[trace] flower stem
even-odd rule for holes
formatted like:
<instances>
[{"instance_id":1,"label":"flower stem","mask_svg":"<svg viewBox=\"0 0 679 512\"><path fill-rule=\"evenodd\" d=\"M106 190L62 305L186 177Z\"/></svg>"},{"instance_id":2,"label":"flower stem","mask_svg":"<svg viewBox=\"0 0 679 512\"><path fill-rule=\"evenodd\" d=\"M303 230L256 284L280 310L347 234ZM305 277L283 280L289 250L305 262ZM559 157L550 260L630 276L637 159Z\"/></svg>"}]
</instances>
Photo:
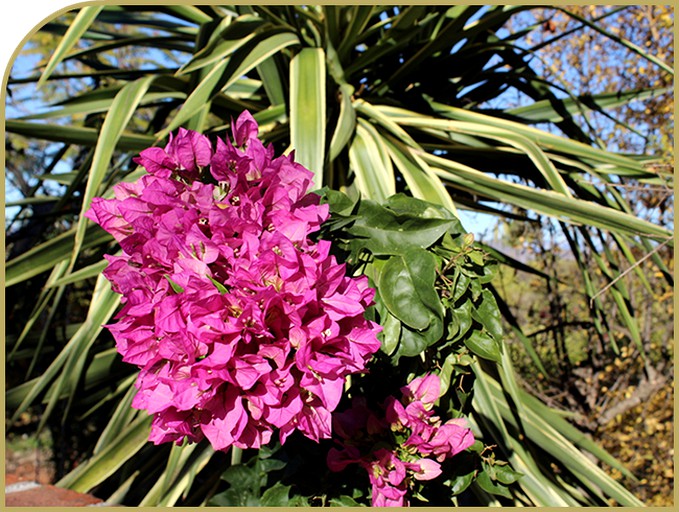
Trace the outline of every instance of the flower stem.
<instances>
[{"instance_id":1,"label":"flower stem","mask_svg":"<svg viewBox=\"0 0 679 512\"><path fill-rule=\"evenodd\" d=\"M241 463L242 453L242 449L238 447L232 445L231 450L231 466L236 465Z\"/></svg>"}]
</instances>

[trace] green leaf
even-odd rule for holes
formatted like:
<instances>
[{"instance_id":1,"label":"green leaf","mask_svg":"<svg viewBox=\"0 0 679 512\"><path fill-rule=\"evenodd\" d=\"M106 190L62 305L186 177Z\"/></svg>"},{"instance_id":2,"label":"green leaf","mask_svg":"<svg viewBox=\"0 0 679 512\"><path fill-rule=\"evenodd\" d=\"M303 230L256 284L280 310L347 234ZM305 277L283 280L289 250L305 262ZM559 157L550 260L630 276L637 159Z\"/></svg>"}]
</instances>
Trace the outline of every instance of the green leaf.
<instances>
[{"instance_id":1,"label":"green leaf","mask_svg":"<svg viewBox=\"0 0 679 512\"><path fill-rule=\"evenodd\" d=\"M340 153L350 141L355 132L356 124L356 114L351 97L354 92L354 87L349 84L343 83L339 87L340 103L340 110L336 126L331 139L329 151L329 161L335 160Z\"/></svg>"},{"instance_id":2,"label":"green leaf","mask_svg":"<svg viewBox=\"0 0 679 512\"><path fill-rule=\"evenodd\" d=\"M7 262L5 273L5 285L8 287L40 274L50 269L58 262L66 259L73 250L75 229L72 229L61 234ZM87 248L111 241L113 237L98 226L92 225L86 231L82 247Z\"/></svg>"},{"instance_id":3,"label":"green leaf","mask_svg":"<svg viewBox=\"0 0 679 512\"><path fill-rule=\"evenodd\" d=\"M424 218L445 219L452 222L447 231L453 234L465 233L458 218L453 215L450 210L438 204L412 197L403 193L399 193L389 197L384 203L384 206L388 208L392 211L400 215L407 215L418 216Z\"/></svg>"},{"instance_id":4,"label":"green leaf","mask_svg":"<svg viewBox=\"0 0 679 512\"><path fill-rule=\"evenodd\" d=\"M492 256L492 258L509 267L518 270L540 277L546 280L551 280L558 283L561 282L548 274L539 270L533 266L524 263L504 253L493 247L482 242L477 242L478 247Z\"/></svg>"},{"instance_id":5,"label":"green leaf","mask_svg":"<svg viewBox=\"0 0 679 512\"><path fill-rule=\"evenodd\" d=\"M34 196L18 200L5 202L5 208L14 207L21 207L36 204L43 204L55 202L60 199L57 197L45 196ZM40 177L37 178L40 179Z\"/></svg>"},{"instance_id":6,"label":"green leaf","mask_svg":"<svg viewBox=\"0 0 679 512\"><path fill-rule=\"evenodd\" d=\"M407 325L418 330L423 330L431 324L431 311L417 299L413 282L402 258L395 256L388 260L380 275L379 287L381 296L390 313Z\"/></svg>"},{"instance_id":7,"label":"green leaf","mask_svg":"<svg viewBox=\"0 0 679 512\"><path fill-rule=\"evenodd\" d=\"M107 267L108 261L104 260L78 270L60 278L49 285L49 287L56 287L65 285L96 277Z\"/></svg>"},{"instance_id":8,"label":"green leaf","mask_svg":"<svg viewBox=\"0 0 679 512\"><path fill-rule=\"evenodd\" d=\"M229 291L227 287L223 284L215 279L211 276L207 276L208 278L218 290L220 294L227 294Z\"/></svg>"},{"instance_id":9,"label":"green leaf","mask_svg":"<svg viewBox=\"0 0 679 512\"><path fill-rule=\"evenodd\" d=\"M91 5L82 7L74 19L70 24L68 30L57 47L52 53L50 58L36 86L41 87L45 83L56 67L66 56L70 50L74 47L83 35L89 28L103 8L103 5Z\"/></svg>"},{"instance_id":10,"label":"green leaf","mask_svg":"<svg viewBox=\"0 0 679 512\"><path fill-rule=\"evenodd\" d=\"M76 172L66 172L62 173L50 173L39 176L36 178L42 181L54 181L60 184L65 185L71 185L74 179L80 173Z\"/></svg>"},{"instance_id":11,"label":"green leaf","mask_svg":"<svg viewBox=\"0 0 679 512\"><path fill-rule=\"evenodd\" d=\"M99 187L103 181L119 138L156 76L152 76L141 78L133 82L126 84L116 96L104 120L94 153L85 191L83 195L82 205L75 234L71 265L75 263L83 241L89 220L84 215L90 207L92 199L99 193Z\"/></svg>"},{"instance_id":12,"label":"green leaf","mask_svg":"<svg viewBox=\"0 0 679 512\"><path fill-rule=\"evenodd\" d=\"M441 237L450 229L459 226L457 219L449 219L438 217L424 217L410 213L398 213L369 200L363 200L360 204L358 214L355 221L347 230L352 236L358 237L350 243L355 252L365 247L376 255L387 255L402 254L409 250L419 248L424 249L429 247ZM434 208L430 212L437 212Z\"/></svg>"},{"instance_id":13,"label":"green leaf","mask_svg":"<svg viewBox=\"0 0 679 512\"><path fill-rule=\"evenodd\" d=\"M175 494L181 493L181 486L175 486L173 485L180 475L188 473L189 467L189 463L195 450L200 445L194 444L186 445L180 445L172 444L165 469L156 481L151 489L144 497L139 504L140 507L166 505L167 498L171 499L167 492L174 491L170 494ZM211 455L212 450L208 449L209 455Z\"/></svg>"},{"instance_id":14,"label":"green leaf","mask_svg":"<svg viewBox=\"0 0 679 512\"><path fill-rule=\"evenodd\" d=\"M28 137L51 141L88 146L96 146L100 131L94 128L69 126L22 121L7 119L4 124L7 131ZM139 151L152 146L156 139L150 136L138 134L122 133L118 140L116 149L121 150Z\"/></svg>"},{"instance_id":15,"label":"green leaf","mask_svg":"<svg viewBox=\"0 0 679 512\"><path fill-rule=\"evenodd\" d=\"M473 309L472 300L470 299L465 301L451 311L451 315L452 321L450 325L455 327L455 334L451 337L452 341L456 341L462 338L468 332L472 325L473 321L472 311Z\"/></svg>"},{"instance_id":16,"label":"green leaf","mask_svg":"<svg viewBox=\"0 0 679 512\"><path fill-rule=\"evenodd\" d=\"M350 164L355 176L355 182L358 189L364 197L382 201L395 193L395 181L392 164L388 154L384 148L384 144L382 138L370 124L359 118L354 137L349 150Z\"/></svg>"},{"instance_id":17,"label":"green leaf","mask_svg":"<svg viewBox=\"0 0 679 512\"><path fill-rule=\"evenodd\" d=\"M224 471L221 478L237 489L247 489L259 486L259 480L256 471L251 467L241 464L231 466Z\"/></svg>"},{"instance_id":18,"label":"green leaf","mask_svg":"<svg viewBox=\"0 0 679 512\"><path fill-rule=\"evenodd\" d=\"M123 49L127 47L144 47L188 53L193 52L193 47L173 35L164 37L155 35L151 36L143 35L117 38L112 41L99 42L91 45L79 51L70 53L65 60L84 60L89 57L101 55L103 53L113 50Z\"/></svg>"},{"instance_id":19,"label":"green leaf","mask_svg":"<svg viewBox=\"0 0 679 512\"><path fill-rule=\"evenodd\" d=\"M201 472L212 458L214 451L210 445L205 446L195 445L199 448L195 451L201 451L198 455L189 451L186 454L182 452L177 464L174 478L170 487L156 506L169 507L176 505L176 502L181 498L185 499L195 480L196 475ZM191 458L187 457L191 454Z\"/></svg>"},{"instance_id":20,"label":"green leaf","mask_svg":"<svg viewBox=\"0 0 679 512\"><path fill-rule=\"evenodd\" d=\"M126 429L140 413L131 406L133 399L137 392L137 388L133 385L136 379L136 375L132 375L123 382L128 386L127 391L118 404L106 426L101 433L93 450L94 455L98 454Z\"/></svg>"},{"instance_id":21,"label":"green leaf","mask_svg":"<svg viewBox=\"0 0 679 512\"><path fill-rule=\"evenodd\" d=\"M345 495L342 495L336 498L331 498L328 503L332 507L360 507L364 505L359 504L356 500L349 496Z\"/></svg>"},{"instance_id":22,"label":"green leaf","mask_svg":"<svg viewBox=\"0 0 679 512\"><path fill-rule=\"evenodd\" d=\"M366 118L381 126L393 135L399 142L407 147L416 148L420 147L410 135L396 122L387 115L378 107L372 105L364 100L360 99L353 102L353 104L357 112L361 114Z\"/></svg>"},{"instance_id":23,"label":"green leaf","mask_svg":"<svg viewBox=\"0 0 679 512\"><path fill-rule=\"evenodd\" d=\"M396 362L401 356L411 357L420 355L424 350L440 341L443 335L444 328L442 320L437 316L431 317L431 324L424 331L417 331L411 328L406 325L402 325L401 336L397 350L392 356Z\"/></svg>"},{"instance_id":24,"label":"green leaf","mask_svg":"<svg viewBox=\"0 0 679 512\"><path fill-rule=\"evenodd\" d=\"M411 153L407 147L395 141L385 138L386 146L392 159L401 173L414 197L444 206L454 214L456 213L456 208L450 194L445 188L441 180L431 169L427 163L416 155Z\"/></svg>"},{"instance_id":25,"label":"green leaf","mask_svg":"<svg viewBox=\"0 0 679 512\"><path fill-rule=\"evenodd\" d=\"M495 479L502 484L508 485L512 484L516 482L521 478L522 474L518 472L513 470L510 465L506 464L499 464L497 463L493 466Z\"/></svg>"},{"instance_id":26,"label":"green leaf","mask_svg":"<svg viewBox=\"0 0 679 512\"><path fill-rule=\"evenodd\" d=\"M183 293L184 291L183 287L173 281L169 276L169 275L165 274L164 276L165 278L169 283L173 291L177 294Z\"/></svg>"},{"instance_id":27,"label":"green leaf","mask_svg":"<svg viewBox=\"0 0 679 512\"><path fill-rule=\"evenodd\" d=\"M260 501L260 506L267 507L275 507L288 506L289 498L289 493L291 486L282 484L281 482L276 482L273 486L265 490L262 495Z\"/></svg>"},{"instance_id":28,"label":"green leaf","mask_svg":"<svg viewBox=\"0 0 679 512\"><path fill-rule=\"evenodd\" d=\"M536 142L520 131L508 129L496 123L493 127L476 121L471 122L458 120L446 122L446 120L418 116L409 119L399 118L400 123L412 126L418 126L426 128L443 130L447 132L489 138L509 145L527 155L542 175L549 186L555 191L569 198L573 196L556 168Z\"/></svg>"},{"instance_id":29,"label":"green leaf","mask_svg":"<svg viewBox=\"0 0 679 512\"><path fill-rule=\"evenodd\" d=\"M494 292L493 294L495 297L502 317L510 326L514 334L521 342L539 372L546 376L549 375L543 364L540 357L535 349L533 342L525 335L518 322L508 305L501 296ZM490 289L494 291L495 290L493 286L489 285Z\"/></svg>"},{"instance_id":30,"label":"green leaf","mask_svg":"<svg viewBox=\"0 0 679 512\"><path fill-rule=\"evenodd\" d=\"M194 23L199 24L207 23L213 20L212 18L206 14L197 7L193 5L174 5L170 4L165 7L176 16Z\"/></svg>"},{"instance_id":31,"label":"green leaf","mask_svg":"<svg viewBox=\"0 0 679 512\"><path fill-rule=\"evenodd\" d=\"M491 360L499 363L501 360L501 345L487 333L480 330L476 329L472 331L470 336L464 339L465 345L475 354L485 359Z\"/></svg>"},{"instance_id":32,"label":"green leaf","mask_svg":"<svg viewBox=\"0 0 679 512\"><path fill-rule=\"evenodd\" d=\"M286 105L286 96L283 86L283 82L276 63L276 56L272 56L261 63L257 66L257 74L261 77L261 81L271 105Z\"/></svg>"},{"instance_id":33,"label":"green leaf","mask_svg":"<svg viewBox=\"0 0 679 512\"><path fill-rule=\"evenodd\" d=\"M461 164L433 155L423 154L422 156L442 178L498 201L503 201L572 223L596 226L605 229L637 235L650 236L666 239L670 236L669 231L662 227L612 208L604 207L598 204L580 199L567 197L552 191L542 190L490 177L481 172Z\"/></svg>"},{"instance_id":34,"label":"green leaf","mask_svg":"<svg viewBox=\"0 0 679 512\"><path fill-rule=\"evenodd\" d=\"M593 490L603 491L624 506L640 507L644 505L637 498L609 476L570 442L565 438L563 433L552 427L546 420L548 416L548 409L545 405L538 410L533 410L530 406L534 401L525 401L523 410L525 414L521 419L527 438L554 457L570 471L574 473L582 484ZM504 421L516 428L515 418L510 405L506 400L503 389L498 382L488 376L484 376L483 381L486 385L486 389L501 414ZM539 476L538 470L521 470L524 475L518 483L525 483L532 477ZM562 418L558 418L565 424L568 423ZM475 394L480 390L475 386ZM554 422L554 417L549 419Z\"/></svg>"},{"instance_id":35,"label":"green leaf","mask_svg":"<svg viewBox=\"0 0 679 512\"><path fill-rule=\"evenodd\" d=\"M261 27L265 24L264 20L258 17L250 15L243 15L228 23L223 23L211 34L210 39L205 47L199 51L185 64L178 70L177 75L188 74L214 63L227 60L236 50L255 37ZM224 21L228 21L227 17Z\"/></svg>"},{"instance_id":36,"label":"green leaf","mask_svg":"<svg viewBox=\"0 0 679 512\"><path fill-rule=\"evenodd\" d=\"M497 117L454 107L431 101L430 104L436 113L447 118L505 129L520 134L539 145L543 149L552 150L587 159L604 164L617 166L616 172L632 171L635 173L644 172L643 166L628 157L590 146L580 142L555 135L548 132Z\"/></svg>"},{"instance_id":37,"label":"green leaf","mask_svg":"<svg viewBox=\"0 0 679 512\"><path fill-rule=\"evenodd\" d=\"M329 204L331 214L335 215L335 214L343 216L350 216L354 210L359 201L358 199L353 200L343 193L326 187L317 192L322 195L322 199Z\"/></svg>"},{"instance_id":38,"label":"green leaf","mask_svg":"<svg viewBox=\"0 0 679 512\"><path fill-rule=\"evenodd\" d=\"M635 480L636 478L631 471L627 468L618 460L612 456L591 438L571 424L555 411L524 390L520 390L521 400L527 408L530 408L534 413L571 442L580 448L589 452L606 464L618 470L628 478Z\"/></svg>"},{"instance_id":39,"label":"green leaf","mask_svg":"<svg viewBox=\"0 0 679 512\"><path fill-rule=\"evenodd\" d=\"M478 476L475 481L483 490L487 492L495 495L499 495L510 499L512 498L511 494L507 488L503 485L494 483L486 471L482 471Z\"/></svg>"},{"instance_id":40,"label":"green leaf","mask_svg":"<svg viewBox=\"0 0 679 512\"><path fill-rule=\"evenodd\" d=\"M551 99L540 100L525 106L505 110L505 113L533 122L550 122L557 123L563 120L562 111L571 114L580 114L584 110L600 110L627 105L631 101L638 101L659 96L669 91L669 88L648 88L628 91L622 91L592 95L580 96L576 98L566 98L557 100Z\"/></svg>"},{"instance_id":41,"label":"green leaf","mask_svg":"<svg viewBox=\"0 0 679 512\"><path fill-rule=\"evenodd\" d=\"M422 331L431 325L433 315L437 315L441 318L443 314L442 307L434 288L436 263L433 254L423 250L409 252L402 256L392 256L383 267L379 280L379 288L381 297L389 312L404 323L414 329Z\"/></svg>"},{"instance_id":42,"label":"green leaf","mask_svg":"<svg viewBox=\"0 0 679 512\"><path fill-rule=\"evenodd\" d=\"M44 286L36 300L34 305L26 322L18 337L15 341L11 342L9 337L6 338L6 343L8 347L13 344L12 349L8 356L8 361L13 361L16 352L18 351L24 340L28 338L31 331L37 322L44 323L44 325L36 343L34 356L26 375L31 375L41 349L47 337L49 324L56 313L58 304L63 296L64 289L50 289L50 285L63 276L67 269L68 265L68 261L62 260L54 265L46 281ZM51 306L45 318L43 312L51 302Z\"/></svg>"},{"instance_id":43,"label":"green leaf","mask_svg":"<svg viewBox=\"0 0 679 512\"><path fill-rule=\"evenodd\" d=\"M91 490L111 475L138 452L148 441L149 430L152 417L143 415L127 428L100 452L85 463L81 464L73 471L57 482L56 486L65 487L80 492L87 492Z\"/></svg>"},{"instance_id":44,"label":"green leaf","mask_svg":"<svg viewBox=\"0 0 679 512\"><path fill-rule=\"evenodd\" d=\"M413 283L417 298L431 311L440 318L443 318L444 312L439 296L434 287L437 274L437 261L435 256L431 252L419 249L415 249L407 252L400 256L403 260L408 273Z\"/></svg>"},{"instance_id":45,"label":"green leaf","mask_svg":"<svg viewBox=\"0 0 679 512\"><path fill-rule=\"evenodd\" d=\"M401 337L398 349L395 355L396 360L397 359L402 356L411 357L416 356L423 352L431 343L426 338L423 333L414 330L404 325L401 332Z\"/></svg>"},{"instance_id":46,"label":"green leaf","mask_svg":"<svg viewBox=\"0 0 679 512\"><path fill-rule=\"evenodd\" d=\"M324 185L323 180L323 172L325 161L326 93L326 75L325 54L323 48L304 48L290 61L290 135L291 147L295 152L295 160L310 170L314 173L314 188L320 188Z\"/></svg>"},{"instance_id":47,"label":"green leaf","mask_svg":"<svg viewBox=\"0 0 679 512\"><path fill-rule=\"evenodd\" d=\"M61 353L66 355L46 371L15 415L26 406L40 393L41 389L51 381L51 375L61 370L51 388L52 395L49 400L40 420L39 429L43 427L60 399L61 390L68 388L69 392L66 404L62 409L62 422L64 421L77 394L79 382L89 358L89 351L97 339L105 324L110 320L120 303L120 296L112 291L110 283L101 274L95 284L86 319L67 344Z\"/></svg>"},{"instance_id":48,"label":"green leaf","mask_svg":"<svg viewBox=\"0 0 679 512\"><path fill-rule=\"evenodd\" d=\"M401 321L385 309L384 314L380 314L381 319L382 331L379 335L382 341L381 349L386 355L392 355L398 346L401 335Z\"/></svg>"},{"instance_id":49,"label":"green leaf","mask_svg":"<svg viewBox=\"0 0 679 512\"><path fill-rule=\"evenodd\" d=\"M120 297L111 291L110 284L101 275L95 286L85 322L81 324L65 346L39 378L35 379L23 397L21 402L14 412L10 423L14 422L49 386L47 406L42 413L38 430L42 429L58 401L62 399L62 393L67 392L69 401L66 405L66 412L75 394L84 365L88 358L89 351L102 329L102 325L110 319L119 304Z\"/></svg>"},{"instance_id":50,"label":"green leaf","mask_svg":"<svg viewBox=\"0 0 679 512\"><path fill-rule=\"evenodd\" d=\"M497 303L493 294L490 290L484 289L482 292L482 298L472 311L472 317L484 326L488 333L499 342L502 338L502 318Z\"/></svg>"},{"instance_id":51,"label":"green leaf","mask_svg":"<svg viewBox=\"0 0 679 512\"><path fill-rule=\"evenodd\" d=\"M356 46L356 39L362 32L372 16L375 6L368 6L359 5L348 7L351 12L348 16L349 24L347 28L339 42L337 52L342 62L346 61L349 53Z\"/></svg>"},{"instance_id":52,"label":"green leaf","mask_svg":"<svg viewBox=\"0 0 679 512\"><path fill-rule=\"evenodd\" d=\"M467 489L472 482L474 478L476 471L471 471L461 475L457 475L449 481L450 491L453 496L458 495Z\"/></svg>"},{"instance_id":53,"label":"green leaf","mask_svg":"<svg viewBox=\"0 0 679 512\"><path fill-rule=\"evenodd\" d=\"M205 105L255 67L272 55L289 46L299 44L299 40L295 34L282 29L272 29L248 40L233 53L229 59L218 62L191 93L184 103L179 111L166 128L157 134L157 138L162 138L180 126L202 110Z\"/></svg>"}]
</instances>

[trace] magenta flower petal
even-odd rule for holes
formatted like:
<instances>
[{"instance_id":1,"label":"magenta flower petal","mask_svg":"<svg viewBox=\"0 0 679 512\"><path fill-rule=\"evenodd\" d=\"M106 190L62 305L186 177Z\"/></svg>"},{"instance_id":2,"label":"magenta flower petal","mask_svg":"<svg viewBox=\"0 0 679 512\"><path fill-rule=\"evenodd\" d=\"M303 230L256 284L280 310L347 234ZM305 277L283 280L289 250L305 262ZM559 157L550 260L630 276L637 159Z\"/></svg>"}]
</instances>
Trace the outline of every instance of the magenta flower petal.
<instances>
[{"instance_id":1,"label":"magenta flower petal","mask_svg":"<svg viewBox=\"0 0 679 512\"><path fill-rule=\"evenodd\" d=\"M413 473L413 477L418 480L430 480L439 476L442 471L439 463L433 460L427 458L423 458L409 466Z\"/></svg>"},{"instance_id":2,"label":"magenta flower petal","mask_svg":"<svg viewBox=\"0 0 679 512\"><path fill-rule=\"evenodd\" d=\"M115 324L109 326L124 361L140 367L134 406L155 415L150 438L156 443L198 440L204 435L218 451L234 446L255 448L269 442L276 427L282 443L296 429L315 441L331 436L331 413L340 401L346 376L363 371L380 344L376 336L381 327L363 317L365 310L373 304L374 293L365 277L351 278L330 253L330 243L309 238L329 216L329 205L321 205L319 196L308 193L314 175L287 155L275 158L272 147L265 147L258 138L258 125L246 111L232 123L233 141L217 139L215 147L206 136L182 128L172 135L164 148L146 148L135 160L150 173L134 183L121 183L114 187L115 199L94 199L86 216L114 235L122 250L122 256L110 257L104 274L124 304ZM384 428L373 416L368 421L371 429Z\"/></svg>"},{"instance_id":3,"label":"magenta flower petal","mask_svg":"<svg viewBox=\"0 0 679 512\"><path fill-rule=\"evenodd\" d=\"M179 128L178 136L173 140L172 152L183 169L186 170L188 175L197 178L199 170L209 164L212 156L212 147L207 137L192 131L181 128Z\"/></svg>"},{"instance_id":4,"label":"magenta flower petal","mask_svg":"<svg viewBox=\"0 0 679 512\"><path fill-rule=\"evenodd\" d=\"M258 125L250 113L247 110L242 112L233 125L233 135L236 146L242 146L252 139L257 138L258 129Z\"/></svg>"},{"instance_id":5,"label":"magenta flower petal","mask_svg":"<svg viewBox=\"0 0 679 512\"><path fill-rule=\"evenodd\" d=\"M242 401L235 388L227 388L226 392L214 399L208 404L210 413L209 420L201 425L202 431L216 450L228 449L243 432L246 427L248 420L246 412L243 406Z\"/></svg>"},{"instance_id":6,"label":"magenta flower petal","mask_svg":"<svg viewBox=\"0 0 679 512\"><path fill-rule=\"evenodd\" d=\"M428 405L432 404L438 400L440 393L440 378L432 373L424 377L419 377L415 379L409 384L401 390L409 400L418 401Z\"/></svg>"},{"instance_id":7,"label":"magenta flower petal","mask_svg":"<svg viewBox=\"0 0 679 512\"><path fill-rule=\"evenodd\" d=\"M149 173L162 178L167 178L171 176L173 172L178 168L178 162L168 155L164 149L153 147L142 151L139 156L133 159L134 162L144 167Z\"/></svg>"}]
</instances>

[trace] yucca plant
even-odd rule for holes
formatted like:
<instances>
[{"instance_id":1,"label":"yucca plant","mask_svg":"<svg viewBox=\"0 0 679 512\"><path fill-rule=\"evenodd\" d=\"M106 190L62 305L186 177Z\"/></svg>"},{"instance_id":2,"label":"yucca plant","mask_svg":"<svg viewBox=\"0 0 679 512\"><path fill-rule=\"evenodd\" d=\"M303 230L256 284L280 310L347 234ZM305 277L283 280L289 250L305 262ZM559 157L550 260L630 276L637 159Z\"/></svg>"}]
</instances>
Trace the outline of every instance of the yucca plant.
<instances>
[{"instance_id":1,"label":"yucca plant","mask_svg":"<svg viewBox=\"0 0 679 512\"><path fill-rule=\"evenodd\" d=\"M10 246L6 272L8 314L17 319L7 338L8 364L26 369L26 379L6 392L9 424L32 405L42 404L41 427L59 412L61 425L78 424L96 417L101 430L88 458L58 483L80 491L99 490L109 502L145 505L201 504L210 501L230 460L204 444L155 448L147 443L150 418L131 408L135 374L120 365L112 342L100 326L110 322L120 301L100 274L106 265L101 256L117 251L113 239L83 216L96 196L111 197L114 183L135 180L145 172L131 161L140 150L163 143L181 126L209 135L221 135L244 109L252 113L260 128L260 137L279 153L294 151L296 160L313 171L315 187L344 192L350 201L367 200L384 203L399 192L444 208L453 215L463 208L521 220L537 214L560 228L581 268L599 337L611 339L606 320L610 314L596 287L597 280L582 257L585 250L614 244L632 267L640 254L647 254L670 283L672 274L655 249L661 244L672 246L670 229L636 217L630 204L611 184L629 183L667 187L672 177L650 170L651 156L615 154L597 147L575 118L658 93L649 89L583 99L541 78L530 67L531 52L515 44L522 34L503 33L505 22L530 7L508 6L105 6L82 7L74 18L57 19L43 29L64 35L39 73L19 82L55 87L88 76L93 84L44 111L4 122L8 133L55 144L54 159L37 178L62 182L66 189L52 196L34 194L14 204L23 208L22 233L30 234L34 248ZM518 385L507 350L490 347L484 359L469 363L475 379L471 413L476 431L521 478L497 472L472 488L480 505L501 502L542 506L601 505L611 500L630 507L641 503L605 473L595 460L628 472L564 418ZM616 257L608 250L596 257L622 321L642 353L642 338ZM543 373L543 364L498 291L488 290L505 316L504 321ZM504 111L483 108L511 87L521 91L533 103ZM139 70L111 60L116 51L131 48L145 57ZM482 249L502 263L547 279L552 278L485 245ZM278 468L264 449L246 467L263 475ZM63 316L67 303L85 295L81 313ZM86 73L58 73L70 61L91 67ZM273 504L278 486L263 493L261 504ZM531 125L551 122L563 135ZM52 172L61 161L73 169L67 174ZM237 490L238 473L224 477ZM637 276L649 286L639 266Z\"/></svg>"}]
</instances>

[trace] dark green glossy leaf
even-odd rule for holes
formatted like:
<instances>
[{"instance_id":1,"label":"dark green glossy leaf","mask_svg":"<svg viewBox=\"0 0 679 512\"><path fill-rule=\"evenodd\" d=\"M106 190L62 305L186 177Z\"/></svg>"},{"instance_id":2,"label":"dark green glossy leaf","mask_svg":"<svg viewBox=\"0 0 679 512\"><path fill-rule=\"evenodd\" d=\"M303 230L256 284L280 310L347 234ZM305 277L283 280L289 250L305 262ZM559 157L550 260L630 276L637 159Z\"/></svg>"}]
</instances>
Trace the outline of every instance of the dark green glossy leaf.
<instances>
[{"instance_id":1,"label":"dark green glossy leaf","mask_svg":"<svg viewBox=\"0 0 679 512\"><path fill-rule=\"evenodd\" d=\"M405 326L402 327L400 343L396 354L397 358L403 356L410 357L418 355L427 348L428 344L427 340L424 335Z\"/></svg>"},{"instance_id":2,"label":"dark green glossy leaf","mask_svg":"<svg viewBox=\"0 0 679 512\"><path fill-rule=\"evenodd\" d=\"M379 287L382 298L389 311L402 322L414 329L423 330L430 326L432 314L430 310L418 299L413 279L402 258L398 257L392 257L387 262L380 275Z\"/></svg>"},{"instance_id":3,"label":"dark green glossy leaf","mask_svg":"<svg viewBox=\"0 0 679 512\"><path fill-rule=\"evenodd\" d=\"M358 507L363 506L350 496L342 495L337 498L331 498L328 503L332 507Z\"/></svg>"},{"instance_id":4,"label":"dark green glossy leaf","mask_svg":"<svg viewBox=\"0 0 679 512\"><path fill-rule=\"evenodd\" d=\"M385 354L390 355L395 351L398 346L401 333L401 322L394 316L385 309L385 314L381 316L381 324L383 328L379 336L382 340L381 349Z\"/></svg>"},{"instance_id":5,"label":"dark green glossy leaf","mask_svg":"<svg viewBox=\"0 0 679 512\"><path fill-rule=\"evenodd\" d=\"M503 485L494 483L486 471L482 471L477 477L476 482L480 488L487 492L495 495L499 495L511 499L511 494L507 488Z\"/></svg>"},{"instance_id":6,"label":"dark green glossy leaf","mask_svg":"<svg viewBox=\"0 0 679 512\"><path fill-rule=\"evenodd\" d=\"M453 215L448 209L438 204L426 201L409 196L402 193L398 193L387 198L384 205L395 213L402 215L411 215L418 216L429 219L446 219L451 221L448 231L453 234L463 233L465 232L458 218Z\"/></svg>"},{"instance_id":7,"label":"dark green glossy leaf","mask_svg":"<svg viewBox=\"0 0 679 512\"><path fill-rule=\"evenodd\" d=\"M273 486L267 489L262 495L259 505L265 507L275 507L288 506L289 502L289 493L291 486L276 482Z\"/></svg>"},{"instance_id":8,"label":"dark green glossy leaf","mask_svg":"<svg viewBox=\"0 0 679 512\"><path fill-rule=\"evenodd\" d=\"M450 490L452 495L457 495L461 493L468 488L471 483L474 479L475 471L470 472L465 474L459 475L450 480Z\"/></svg>"},{"instance_id":9,"label":"dark green glossy leaf","mask_svg":"<svg viewBox=\"0 0 679 512\"><path fill-rule=\"evenodd\" d=\"M402 327L400 343L396 354L396 358L403 356L410 357L418 355L425 349L440 341L443 333L443 323L437 316L432 316L431 321L431 325L423 331L416 331L404 325Z\"/></svg>"},{"instance_id":10,"label":"dark green glossy leaf","mask_svg":"<svg viewBox=\"0 0 679 512\"><path fill-rule=\"evenodd\" d=\"M425 306L440 318L445 314L438 294L434 287L437 275L437 263L436 258L431 252L423 250L417 249L408 252L401 256L412 281L417 296Z\"/></svg>"},{"instance_id":11,"label":"dark green glossy leaf","mask_svg":"<svg viewBox=\"0 0 679 512\"><path fill-rule=\"evenodd\" d=\"M359 200L352 200L344 193L324 187L321 191L323 199L328 203L332 214L350 215L354 210Z\"/></svg>"},{"instance_id":12,"label":"dark green glossy leaf","mask_svg":"<svg viewBox=\"0 0 679 512\"><path fill-rule=\"evenodd\" d=\"M464 339L465 345L475 354L485 359L488 359L499 363L501 359L501 345L488 334L484 331L474 330L469 337Z\"/></svg>"},{"instance_id":13,"label":"dark green glossy leaf","mask_svg":"<svg viewBox=\"0 0 679 512\"><path fill-rule=\"evenodd\" d=\"M389 259L381 271L379 285L381 296L390 313L407 325L416 330L424 330L431 324L433 315L442 318L443 312L439 298L433 287L436 276L436 264L434 256L429 252L422 250L413 250L408 252L403 256L394 256Z\"/></svg>"},{"instance_id":14,"label":"dark green glossy leaf","mask_svg":"<svg viewBox=\"0 0 679 512\"><path fill-rule=\"evenodd\" d=\"M351 242L352 248L355 252L365 247L376 255L387 255L402 254L406 251L417 248L425 249L435 242L449 229L457 225L458 221L449 219L437 218L426 218L411 214L399 214L370 200L363 200L360 206L357 219L348 232L359 239Z\"/></svg>"},{"instance_id":15,"label":"dark green glossy leaf","mask_svg":"<svg viewBox=\"0 0 679 512\"><path fill-rule=\"evenodd\" d=\"M508 464L497 464L497 463L493 466L495 479L502 484L509 485L518 481L522 474L512 469L512 467Z\"/></svg>"},{"instance_id":16,"label":"dark green glossy leaf","mask_svg":"<svg viewBox=\"0 0 679 512\"><path fill-rule=\"evenodd\" d=\"M470 287L472 280L468 276L458 271L455 277L455 284L453 290L453 294L452 301L457 302L467 291Z\"/></svg>"},{"instance_id":17,"label":"dark green glossy leaf","mask_svg":"<svg viewBox=\"0 0 679 512\"><path fill-rule=\"evenodd\" d=\"M481 302L472 310L472 314L473 318L483 325L492 337L493 336L498 341L502 339L503 331L501 322L502 318L494 294L489 290L483 290Z\"/></svg>"},{"instance_id":18,"label":"dark green glossy leaf","mask_svg":"<svg viewBox=\"0 0 679 512\"><path fill-rule=\"evenodd\" d=\"M471 300L466 300L460 305L452 310L451 314L452 320L451 324L455 326L455 331L451 338L454 341L463 337L469 330L472 324L472 314L473 306ZM452 333L452 326L451 328L451 335Z\"/></svg>"}]
</instances>

